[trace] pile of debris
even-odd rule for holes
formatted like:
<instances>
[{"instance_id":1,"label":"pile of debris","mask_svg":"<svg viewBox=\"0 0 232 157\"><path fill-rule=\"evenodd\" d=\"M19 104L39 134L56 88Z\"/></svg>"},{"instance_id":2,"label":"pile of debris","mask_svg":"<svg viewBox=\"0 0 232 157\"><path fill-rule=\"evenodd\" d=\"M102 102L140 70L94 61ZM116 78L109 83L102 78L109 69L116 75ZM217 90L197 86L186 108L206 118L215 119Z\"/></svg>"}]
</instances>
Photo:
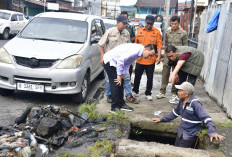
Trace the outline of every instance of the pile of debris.
<instances>
[{"instance_id":1,"label":"pile of debris","mask_svg":"<svg viewBox=\"0 0 232 157\"><path fill-rule=\"evenodd\" d=\"M51 106L49 105L44 107L29 107L25 110L23 114L15 120L15 125L9 127L3 126L0 127L0 156L11 156L28 157L33 156L38 157L43 156L45 157L52 153L61 147L67 148L71 148L78 147L84 144L88 143L90 145L97 141L107 139L111 140L115 140L120 137L115 133L115 129L118 128L123 132L119 135L123 137L129 136L129 125L125 123L125 126L117 125L117 122L113 123L111 121L111 125L105 125L107 121L107 117L102 117L95 119L88 120L88 113L82 113L79 117L79 115L71 111L67 110L63 110L56 106Z\"/></svg>"}]
</instances>

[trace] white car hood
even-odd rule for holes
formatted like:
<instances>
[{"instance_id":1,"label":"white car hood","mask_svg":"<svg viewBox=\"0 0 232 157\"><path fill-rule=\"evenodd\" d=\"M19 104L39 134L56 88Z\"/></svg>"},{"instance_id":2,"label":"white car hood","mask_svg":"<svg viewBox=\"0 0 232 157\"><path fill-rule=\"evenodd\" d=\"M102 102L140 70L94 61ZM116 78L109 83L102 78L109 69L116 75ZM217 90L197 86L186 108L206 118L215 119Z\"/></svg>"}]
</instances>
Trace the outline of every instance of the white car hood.
<instances>
[{"instance_id":1,"label":"white car hood","mask_svg":"<svg viewBox=\"0 0 232 157\"><path fill-rule=\"evenodd\" d=\"M0 19L0 24L8 22L10 20Z\"/></svg>"},{"instance_id":2,"label":"white car hood","mask_svg":"<svg viewBox=\"0 0 232 157\"><path fill-rule=\"evenodd\" d=\"M80 49L85 45L83 44L74 43L60 42L41 40L39 40L27 39L15 37L15 38L11 40L7 43L4 46L8 53L15 56L18 56L30 58L34 57L40 59L63 59L67 57L78 53Z\"/></svg>"}]
</instances>

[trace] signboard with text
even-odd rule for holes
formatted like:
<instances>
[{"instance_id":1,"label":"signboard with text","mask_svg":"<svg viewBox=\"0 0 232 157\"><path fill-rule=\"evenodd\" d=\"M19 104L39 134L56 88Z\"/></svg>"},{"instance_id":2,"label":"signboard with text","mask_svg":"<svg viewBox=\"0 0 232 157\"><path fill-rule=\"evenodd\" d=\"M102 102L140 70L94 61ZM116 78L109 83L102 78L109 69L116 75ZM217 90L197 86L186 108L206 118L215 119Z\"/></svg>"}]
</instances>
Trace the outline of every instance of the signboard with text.
<instances>
[{"instance_id":1,"label":"signboard with text","mask_svg":"<svg viewBox=\"0 0 232 157\"><path fill-rule=\"evenodd\" d=\"M47 9L50 10L59 10L59 4L57 3L47 3Z\"/></svg>"}]
</instances>

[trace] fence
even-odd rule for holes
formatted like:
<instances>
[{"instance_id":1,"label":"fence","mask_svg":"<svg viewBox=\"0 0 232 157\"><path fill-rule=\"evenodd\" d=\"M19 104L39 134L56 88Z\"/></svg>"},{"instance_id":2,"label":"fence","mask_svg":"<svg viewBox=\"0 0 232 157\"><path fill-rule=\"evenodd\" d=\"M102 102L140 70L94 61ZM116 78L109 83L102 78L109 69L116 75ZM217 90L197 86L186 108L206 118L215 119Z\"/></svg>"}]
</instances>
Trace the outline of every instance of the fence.
<instances>
[{"instance_id":1,"label":"fence","mask_svg":"<svg viewBox=\"0 0 232 157\"><path fill-rule=\"evenodd\" d=\"M202 13L201 22L201 26L199 34L198 45L198 49L202 51L205 56L205 60L203 68L201 73L201 77L205 80L205 88L209 95L216 99L218 103L227 113L228 117L232 118L232 5L229 3L225 3L220 6L221 10L219 21L219 24L217 30L210 33L205 32L207 25L210 19L213 14L219 7L211 7L206 10Z\"/></svg>"}]
</instances>

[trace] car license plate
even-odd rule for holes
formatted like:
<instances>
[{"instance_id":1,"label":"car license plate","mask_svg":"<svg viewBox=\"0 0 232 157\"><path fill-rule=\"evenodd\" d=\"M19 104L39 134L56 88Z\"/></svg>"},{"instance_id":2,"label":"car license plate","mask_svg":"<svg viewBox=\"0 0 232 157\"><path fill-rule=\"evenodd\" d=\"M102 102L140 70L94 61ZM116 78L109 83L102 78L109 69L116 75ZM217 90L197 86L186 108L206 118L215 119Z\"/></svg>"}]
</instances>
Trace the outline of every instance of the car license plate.
<instances>
[{"instance_id":1,"label":"car license plate","mask_svg":"<svg viewBox=\"0 0 232 157\"><path fill-rule=\"evenodd\" d=\"M30 91L35 92L39 92L43 93L44 91L44 85L33 84L25 83L17 83L17 90Z\"/></svg>"}]
</instances>

